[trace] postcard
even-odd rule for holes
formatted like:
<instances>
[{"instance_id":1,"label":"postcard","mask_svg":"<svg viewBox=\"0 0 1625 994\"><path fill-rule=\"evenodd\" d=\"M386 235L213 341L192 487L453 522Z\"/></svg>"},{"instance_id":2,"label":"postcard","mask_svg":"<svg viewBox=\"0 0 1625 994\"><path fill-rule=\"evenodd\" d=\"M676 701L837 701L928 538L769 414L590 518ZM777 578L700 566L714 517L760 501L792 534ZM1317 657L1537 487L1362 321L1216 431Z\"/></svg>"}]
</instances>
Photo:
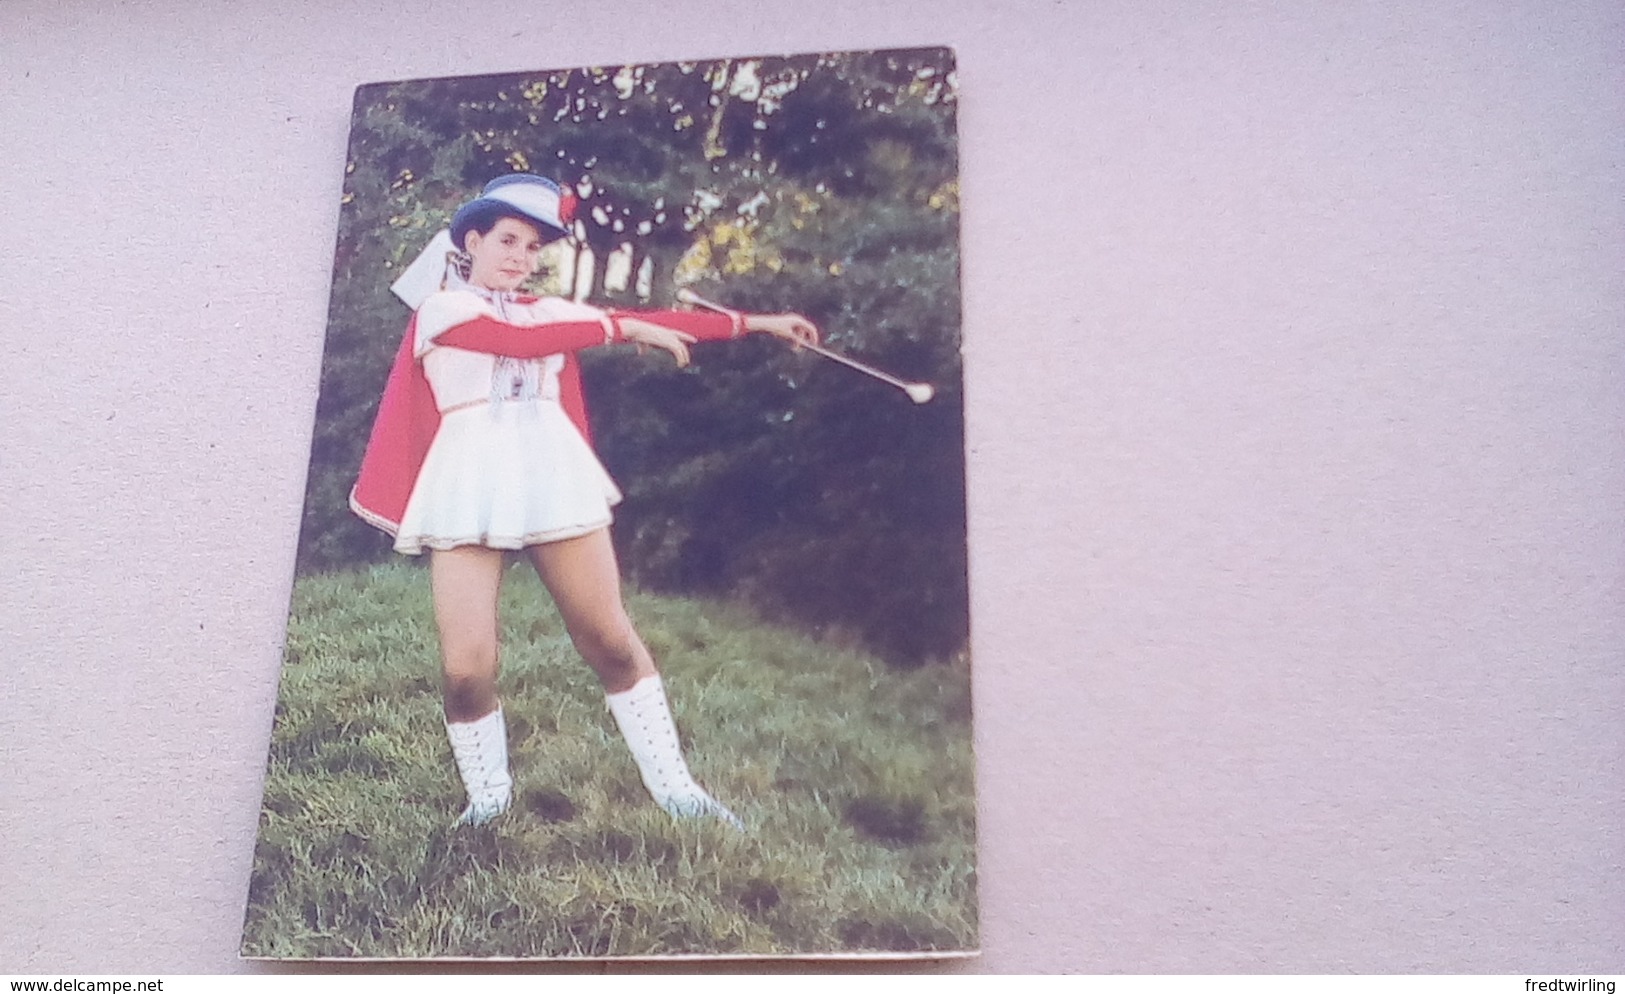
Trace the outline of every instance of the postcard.
<instances>
[{"instance_id":1,"label":"postcard","mask_svg":"<svg viewBox=\"0 0 1625 994\"><path fill-rule=\"evenodd\" d=\"M967 955L978 947L960 332L957 84L952 51L934 48L607 66L361 85L356 94L344 181L320 393L242 953L265 959L502 959Z\"/></svg>"}]
</instances>

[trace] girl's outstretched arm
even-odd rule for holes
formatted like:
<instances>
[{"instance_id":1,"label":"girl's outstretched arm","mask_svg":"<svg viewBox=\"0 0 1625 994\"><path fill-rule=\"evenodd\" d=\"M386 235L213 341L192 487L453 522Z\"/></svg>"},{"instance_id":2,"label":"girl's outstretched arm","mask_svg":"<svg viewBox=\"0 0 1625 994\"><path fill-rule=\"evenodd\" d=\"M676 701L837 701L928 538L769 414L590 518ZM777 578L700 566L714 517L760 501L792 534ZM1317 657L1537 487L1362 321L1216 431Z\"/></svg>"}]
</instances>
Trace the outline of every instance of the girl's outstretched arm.
<instances>
[{"instance_id":1,"label":"girl's outstretched arm","mask_svg":"<svg viewBox=\"0 0 1625 994\"><path fill-rule=\"evenodd\" d=\"M681 366L688 363L687 345L699 341L714 341L738 337L747 332L765 332L795 344L818 344L818 330L808 319L796 314L711 313L679 310L603 310L569 302L557 302L551 309L562 311L555 319L509 321L499 317L476 298L449 293L428 300L418 314L418 355L438 345L518 358L537 358L618 341L631 341L669 351Z\"/></svg>"},{"instance_id":2,"label":"girl's outstretched arm","mask_svg":"<svg viewBox=\"0 0 1625 994\"><path fill-rule=\"evenodd\" d=\"M611 310L610 315L615 319L636 318L686 333L699 341L710 341L737 337L749 332L768 333L797 345L819 343L819 331L813 323L797 313L763 314L736 312L712 312L679 310L627 311Z\"/></svg>"},{"instance_id":3,"label":"girl's outstretched arm","mask_svg":"<svg viewBox=\"0 0 1625 994\"><path fill-rule=\"evenodd\" d=\"M480 317L454 326L434 337L432 344L515 358L535 358L592 347L616 340L613 329L607 337L604 323L592 321L564 321L533 325L512 325L493 317Z\"/></svg>"},{"instance_id":4,"label":"girl's outstretched arm","mask_svg":"<svg viewBox=\"0 0 1625 994\"><path fill-rule=\"evenodd\" d=\"M437 345L517 358L536 358L601 345L616 339L615 323L605 311L585 305L554 299L533 300L510 307L507 314L499 314L489 302L474 293L451 291L434 294L421 305L414 319L415 353L419 358Z\"/></svg>"},{"instance_id":5,"label":"girl's outstretched arm","mask_svg":"<svg viewBox=\"0 0 1625 994\"><path fill-rule=\"evenodd\" d=\"M685 334L695 341L714 341L740 337L747 329L742 315L737 317L720 314L681 310L610 310L609 314L612 319L623 323L630 319L664 327Z\"/></svg>"}]
</instances>

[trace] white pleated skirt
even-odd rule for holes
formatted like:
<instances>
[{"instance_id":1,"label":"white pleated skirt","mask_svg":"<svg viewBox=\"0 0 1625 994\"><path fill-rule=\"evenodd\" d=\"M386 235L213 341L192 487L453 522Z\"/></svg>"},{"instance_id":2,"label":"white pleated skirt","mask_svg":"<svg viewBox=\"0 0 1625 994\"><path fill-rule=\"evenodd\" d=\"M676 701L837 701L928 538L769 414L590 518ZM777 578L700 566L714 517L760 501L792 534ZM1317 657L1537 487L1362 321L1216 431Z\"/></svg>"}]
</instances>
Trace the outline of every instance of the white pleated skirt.
<instances>
[{"instance_id":1,"label":"white pleated skirt","mask_svg":"<svg viewBox=\"0 0 1625 994\"><path fill-rule=\"evenodd\" d=\"M396 536L395 551L408 554L470 545L510 550L580 536L607 526L622 494L557 401L539 399L481 404L444 414L419 474Z\"/></svg>"}]
</instances>

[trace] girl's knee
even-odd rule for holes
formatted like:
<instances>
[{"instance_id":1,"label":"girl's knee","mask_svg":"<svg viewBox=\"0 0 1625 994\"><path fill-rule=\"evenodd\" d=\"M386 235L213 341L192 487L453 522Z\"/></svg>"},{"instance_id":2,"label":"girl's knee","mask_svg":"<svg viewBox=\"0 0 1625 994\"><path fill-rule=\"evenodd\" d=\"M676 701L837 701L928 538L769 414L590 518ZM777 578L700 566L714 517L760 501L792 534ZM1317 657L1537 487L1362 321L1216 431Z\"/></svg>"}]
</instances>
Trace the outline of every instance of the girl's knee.
<instances>
[{"instance_id":1,"label":"girl's knee","mask_svg":"<svg viewBox=\"0 0 1625 994\"><path fill-rule=\"evenodd\" d=\"M588 663L602 675L630 673L637 669L643 648L629 621L623 619L618 623L587 626L571 632L572 641L577 650Z\"/></svg>"},{"instance_id":2,"label":"girl's knee","mask_svg":"<svg viewBox=\"0 0 1625 994\"><path fill-rule=\"evenodd\" d=\"M497 649L494 641L478 639L448 641L442 645L442 656L444 683L449 697L455 692L462 692L465 688L489 686L494 685L498 666Z\"/></svg>"},{"instance_id":3,"label":"girl's knee","mask_svg":"<svg viewBox=\"0 0 1625 994\"><path fill-rule=\"evenodd\" d=\"M463 635L448 637L443 635L441 644L443 667L447 674L462 674L477 675L496 672L498 657L498 647L495 638L482 635Z\"/></svg>"}]
</instances>

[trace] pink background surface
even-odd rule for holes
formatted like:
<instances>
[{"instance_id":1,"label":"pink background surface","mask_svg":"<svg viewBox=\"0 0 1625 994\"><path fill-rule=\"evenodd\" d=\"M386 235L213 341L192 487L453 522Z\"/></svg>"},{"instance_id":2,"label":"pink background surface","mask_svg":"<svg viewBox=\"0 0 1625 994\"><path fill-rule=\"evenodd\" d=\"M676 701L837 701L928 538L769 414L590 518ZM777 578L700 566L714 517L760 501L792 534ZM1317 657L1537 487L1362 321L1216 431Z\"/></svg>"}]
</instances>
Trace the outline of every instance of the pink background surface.
<instances>
[{"instance_id":1,"label":"pink background surface","mask_svg":"<svg viewBox=\"0 0 1625 994\"><path fill-rule=\"evenodd\" d=\"M263 969L236 959L314 403L349 104L356 83L400 78L758 53L950 44L960 53L971 506L985 956L959 971L1625 971L1625 644L1621 607L1625 402L1625 9L1615 2L1350 4L849 2L577 3L70 3L12 0L0 5L0 414L0 495L8 537L0 598L0 972L211 972Z\"/></svg>"}]
</instances>

